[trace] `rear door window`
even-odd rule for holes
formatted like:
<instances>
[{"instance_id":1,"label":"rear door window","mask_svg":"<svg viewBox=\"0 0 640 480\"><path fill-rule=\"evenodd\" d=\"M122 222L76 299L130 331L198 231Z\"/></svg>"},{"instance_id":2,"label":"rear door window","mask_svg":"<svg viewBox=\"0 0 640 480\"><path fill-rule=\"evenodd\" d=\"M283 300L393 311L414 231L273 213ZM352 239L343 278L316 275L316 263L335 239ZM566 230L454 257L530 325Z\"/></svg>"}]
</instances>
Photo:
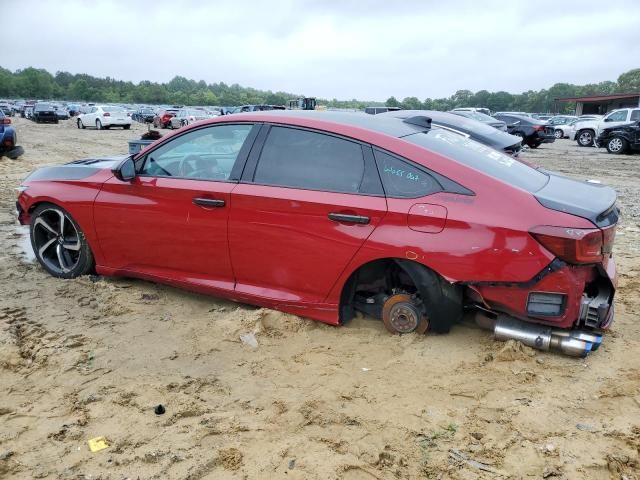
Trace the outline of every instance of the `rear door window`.
<instances>
[{"instance_id":1,"label":"rear door window","mask_svg":"<svg viewBox=\"0 0 640 480\"><path fill-rule=\"evenodd\" d=\"M254 176L253 181L259 184L346 193L359 193L364 180L365 168L362 146L358 143L322 133L286 127L275 126L271 128L263 147Z\"/></svg>"},{"instance_id":2,"label":"rear door window","mask_svg":"<svg viewBox=\"0 0 640 480\"><path fill-rule=\"evenodd\" d=\"M640 110L633 110L630 117L630 121L639 121L640 119Z\"/></svg>"}]
</instances>

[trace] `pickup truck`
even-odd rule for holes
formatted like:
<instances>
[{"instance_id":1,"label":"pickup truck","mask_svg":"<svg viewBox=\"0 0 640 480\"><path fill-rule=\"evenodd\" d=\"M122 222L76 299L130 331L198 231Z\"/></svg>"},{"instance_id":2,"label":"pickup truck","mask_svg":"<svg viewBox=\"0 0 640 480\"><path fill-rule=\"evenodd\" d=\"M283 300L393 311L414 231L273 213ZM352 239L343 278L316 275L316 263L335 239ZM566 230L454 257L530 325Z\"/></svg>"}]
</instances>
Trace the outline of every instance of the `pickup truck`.
<instances>
[{"instance_id":1,"label":"pickup truck","mask_svg":"<svg viewBox=\"0 0 640 480\"><path fill-rule=\"evenodd\" d=\"M576 140L579 146L585 147L596 146L596 140L603 129L626 124L632 122L636 122L640 120L640 106L633 108L625 108L614 110L606 115L601 120L590 120L577 122L574 126L575 133L570 138Z\"/></svg>"}]
</instances>

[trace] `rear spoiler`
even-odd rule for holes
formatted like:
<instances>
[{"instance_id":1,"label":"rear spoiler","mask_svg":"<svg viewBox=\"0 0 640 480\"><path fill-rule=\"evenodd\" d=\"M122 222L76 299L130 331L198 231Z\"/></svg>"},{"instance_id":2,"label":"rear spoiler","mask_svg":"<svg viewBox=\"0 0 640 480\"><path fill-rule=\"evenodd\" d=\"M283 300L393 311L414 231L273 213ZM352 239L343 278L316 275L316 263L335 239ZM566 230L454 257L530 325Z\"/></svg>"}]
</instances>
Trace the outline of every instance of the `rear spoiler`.
<instances>
[{"instance_id":1,"label":"rear spoiler","mask_svg":"<svg viewBox=\"0 0 640 480\"><path fill-rule=\"evenodd\" d=\"M431 129L432 118L422 115L416 115L418 116L409 117L404 119L403 122L409 124L418 126L427 129Z\"/></svg>"}]
</instances>

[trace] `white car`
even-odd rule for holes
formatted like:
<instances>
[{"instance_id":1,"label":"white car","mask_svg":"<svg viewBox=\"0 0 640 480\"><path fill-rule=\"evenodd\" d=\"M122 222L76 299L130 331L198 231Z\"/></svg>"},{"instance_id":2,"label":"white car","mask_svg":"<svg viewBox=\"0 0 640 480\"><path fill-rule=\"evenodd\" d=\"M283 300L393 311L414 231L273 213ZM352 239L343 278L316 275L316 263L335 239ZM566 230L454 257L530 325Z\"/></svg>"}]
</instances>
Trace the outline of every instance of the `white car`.
<instances>
[{"instance_id":1,"label":"white car","mask_svg":"<svg viewBox=\"0 0 640 480\"><path fill-rule=\"evenodd\" d=\"M582 121L580 121L574 125L575 131L570 138L575 139L580 146L586 147L595 145L595 141L602 129L616 126L640 120L640 107L634 108L625 108L614 110L603 117L605 118Z\"/></svg>"},{"instance_id":2,"label":"white car","mask_svg":"<svg viewBox=\"0 0 640 480\"><path fill-rule=\"evenodd\" d=\"M452 111L471 112L477 112L482 113L486 115L491 116L491 112L488 108L480 107L464 107L466 108L458 107L460 108L456 108L452 109Z\"/></svg>"},{"instance_id":3,"label":"white car","mask_svg":"<svg viewBox=\"0 0 640 480\"><path fill-rule=\"evenodd\" d=\"M96 105L89 108L87 113L80 114L77 119L77 127L83 129L89 127L94 127L99 130L108 129L113 126L121 127L128 130L132 124L132 119L127 115L127 111L121 107L105 105Z\"/></svg>"},{"instance_id":4,"label":"white car","mask_svg":"<svg viewBox=\"0 0 640 480\"><path fill-rule=\"evenodd\" d=\"M181 109L175 116L170 119L169 129L180 128L201 120L207 119L213 116L205 110L195 109Z\"/></svg>"},{"instance_id":5,"label":"white car","mask_svg":"<svg viewBox=\"0 0 640 480\"><path fill-rule=\"evenodd\" d=\"M568 115L556 115L547 120L547 124L554 128L554 135L556 139L561 139L567 137L571 127L570 126L578 121L577 117Z\"/></svg>"}]
</instances>

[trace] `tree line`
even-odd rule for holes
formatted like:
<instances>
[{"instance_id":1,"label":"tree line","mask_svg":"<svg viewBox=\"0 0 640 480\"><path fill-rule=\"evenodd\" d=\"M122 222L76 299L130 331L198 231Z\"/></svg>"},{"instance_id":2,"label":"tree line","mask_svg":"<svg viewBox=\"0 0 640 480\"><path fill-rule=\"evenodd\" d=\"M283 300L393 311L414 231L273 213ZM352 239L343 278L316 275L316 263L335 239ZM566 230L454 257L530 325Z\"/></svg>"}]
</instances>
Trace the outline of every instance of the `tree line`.
<instances>
[{"instance_id":1,"label":"tree line","mask_svg":"<svg viewBox=\"0 0 640 480\"><path fill-rule=\"evenodd\" d=\"M293 93L266 91L222 82L207 84L204 80L196 81L178 75L166 83L143 81L136 83L109 78L100 78L85 74L73 74L62 71L52 74L45 70L31 67L13 71L0 67L0 98L46 99L116 103L203 105L227 106L249 104L263 104L286 105L289 99L301 96ZM366 101L358 100L318 99L318 104L330 107L362 109L369 105L382 105L413 109L448 110L458 107L486 107L493 111L562 112L571 112L576 104L555 102L554 98L618 93L640 92L640 67L621 74L617 80L584 85L557 83L548 89L532 90L518 94L501 91L496 92L460 90L450 97L437 99L427 98L423 101L416 97L407 97L400 101L392 96L385 102Z\"/></svg>"},{"instance_id":2,"label":"tree line","mask_svg":"<svg viewBox=\"0 0 640 480\"><path fill-rule=\"evenodd\" d=\"M486 90L481 90L475 93L468 90L459 90L449 98L432 99L428 98L421 102L417 97L408 97L400 101L392 96L386 102L386 106L400 107L406 109L421 109L445 111L460 107L488 107L492 112L503 111L569 113L575 111L575 102L556 102L555 98L597 95L607 95L617 93L640 93L640 67L621 74L616 81L606 81L583 85L576 85L565 83L557 83L548 89L544 89L537 91L531 90L518 94L512 94L506 91L490 92Z\"/></svg>"}]
</instances>

